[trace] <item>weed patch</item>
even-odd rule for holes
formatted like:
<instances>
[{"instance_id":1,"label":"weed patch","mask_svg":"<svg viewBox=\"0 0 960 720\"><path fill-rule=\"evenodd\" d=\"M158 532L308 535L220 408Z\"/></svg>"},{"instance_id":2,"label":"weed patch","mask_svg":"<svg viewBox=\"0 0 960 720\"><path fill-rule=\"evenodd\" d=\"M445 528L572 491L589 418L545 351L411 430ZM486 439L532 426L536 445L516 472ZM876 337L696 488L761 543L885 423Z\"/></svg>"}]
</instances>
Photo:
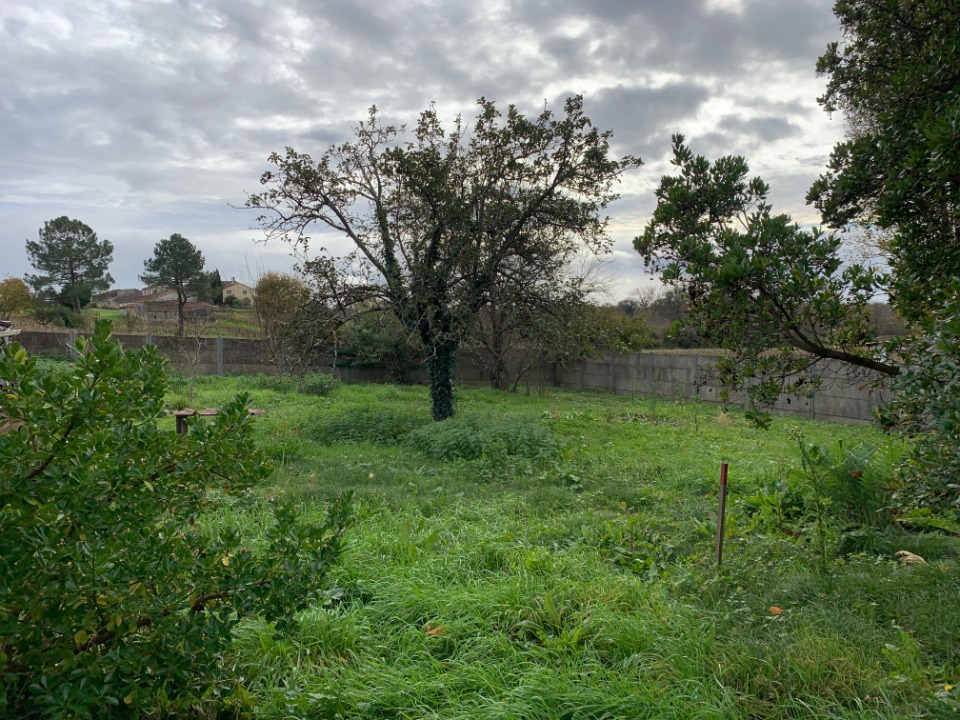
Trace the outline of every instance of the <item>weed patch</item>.
<instances>
[{"instance_id":1,"label":"weed patch","mask_svg":"<svg viewBox=\"0 0 960 720\"><path fill-rule=\"evenodd\" d=\"M414 408L372 408L352 407L325 411L316 415L309 432L312 439L323 444L350 443L394 444L407 434L430 423L431 419L427 411Z\"/></svg>"},{"instance_id":2,"label":"weed patch","mask_svg":"<svg viewBox=\"0 0 960 720\"><path fill-rule=\"evenodd\" d=\"M440 423L433 423L419 427L405 436L404 443L433 459L443 461L466 460L478 460L484 458L512 458L532 460L546 460L554 456L560 447L550 430L529 419L506 419L487 416L479 417L456 418Z\"/></svg>"}]
</instances>

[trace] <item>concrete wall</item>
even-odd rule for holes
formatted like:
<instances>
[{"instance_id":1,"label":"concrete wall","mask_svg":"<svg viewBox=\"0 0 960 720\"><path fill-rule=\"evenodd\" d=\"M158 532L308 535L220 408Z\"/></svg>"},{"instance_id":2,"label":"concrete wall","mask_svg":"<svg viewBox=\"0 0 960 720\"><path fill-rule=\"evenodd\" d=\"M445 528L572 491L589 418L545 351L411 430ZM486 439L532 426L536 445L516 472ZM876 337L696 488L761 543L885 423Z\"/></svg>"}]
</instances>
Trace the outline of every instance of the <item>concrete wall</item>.
<instances>
[{"instance_id":1,"label":"concrete wall","mask_svg":"<svg viewBox=\"0 0 960 720\"><path fill-rule=\"evenodd\" d=\"M116 333L112 336L126 348L140 348L147 344L155 345L162 356L167 358L178 372L208 375L272 373L276 371L270 362L264 343L260 340L248 340L216 337L206 338L142 335L129 335ZM75 332L51 332L23 331L18 338L19 342L34 353L69 355L78 334Z\"/></svg>"},{"instance_id":2,"label":"concrete wall","mask_svg":"<svg viewBox=\"0 0 960 720\"><path fill-rule=\"evenodd\" d=\"M720 403L722 389L713 364L719 353L692 350L681 353L675 351L663 352L650 351L627 356L609 356L598 359L588 359L569 367L558 369L556 387L594 389L614 393ZM890 391L886 385L879 388L868 387L864 377L840 363L830 363L819 368L822 385L808 396L782 395L772 409L777 412L819 419L866 423L872 420L877 409L889 399ZM730 397L731 404L746 406L746 395Z\"/></svg>"},{"instance_id":3,"label":"concrete wall","mask_svg":"<svg viewBox=\"0 0 960 720\"><path fill-rule=\"evenodd\" d=\"M591 390L628 395L720 403L721 387L711 365L719 354L715 351L650 351L624 356L612 355L584 360L561 367L542 364L534 366L523 378L523 385ZM270 362L263 341L222 338L185 338L116 334L116 338L127 348L136 348L153 343L179 372L211 375L273 373L277 371ZM834 363L820 368L823 385L808 397L782 396L774 407L776 412L818 419L860 423L871 422L875 412L890 396L889 388L867 388L863 379L842 364ZM33 353L69 354L77 333L23 331L16 339ZM386 370L377 366L350 366L330 356L320 369L330 371L345 382L384 382L387 378ZM487 385L488 381L476 359L465 350L459 356L455 372L456 382L466 385ZM403 380L408 383L426 383L426 372L422 365L406 369ZM746 405L746 397L730 398L731 405Z\"/></svg>"}]
</instances>

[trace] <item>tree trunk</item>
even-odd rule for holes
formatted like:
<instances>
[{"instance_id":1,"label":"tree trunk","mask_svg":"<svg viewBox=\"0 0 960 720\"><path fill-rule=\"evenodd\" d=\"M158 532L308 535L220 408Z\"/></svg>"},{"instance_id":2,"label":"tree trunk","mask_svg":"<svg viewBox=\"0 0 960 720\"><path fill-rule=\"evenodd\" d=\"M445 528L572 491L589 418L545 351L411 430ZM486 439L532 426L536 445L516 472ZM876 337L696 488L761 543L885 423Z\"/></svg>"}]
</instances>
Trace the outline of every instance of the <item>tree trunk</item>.
<instances>
[{"instance_id":1,"label":"tree trunk","mask_svg":"<svg viewBox=\"0 0 960 720\"><path fill-rule=\"evenodd\" d=\"M184 337L184 310L185 300L178 300L178 329L177 333L179 337Z\"/></svg>"},{"instance_id":2,"label":"tree trunk","mask_svg":"<svg viewBox=\"0 0 960 720\"><path fill-rule=\"evenodd\" d=\"M433 417L434 421L441 421L454 416L453 377L457 344L450 342L440 342L426 348L426 357Z\"/></svg>"},{"instance_id":3,"label":"tree trunk","mask_svg":"<svg viewBox=\"0 0 960 720\"><path fill-rule=\"evenodd\" d=\"M501 355L497 355L493 358L493 362L490 374L490 382L493 389L504 391L509 390L508 371L505 358Z\"/></svg>"}]
</instances>

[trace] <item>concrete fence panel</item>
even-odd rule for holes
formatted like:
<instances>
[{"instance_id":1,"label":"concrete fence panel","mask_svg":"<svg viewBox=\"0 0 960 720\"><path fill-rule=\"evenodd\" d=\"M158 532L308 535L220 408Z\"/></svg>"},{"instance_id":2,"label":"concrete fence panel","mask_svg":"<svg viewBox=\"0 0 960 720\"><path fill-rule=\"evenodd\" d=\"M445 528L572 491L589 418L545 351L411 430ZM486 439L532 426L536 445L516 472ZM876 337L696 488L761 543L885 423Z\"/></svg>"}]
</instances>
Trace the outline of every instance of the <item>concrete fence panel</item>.
<instances>
[{"instance_id":1,"label":"concrete fence panel","mask_svg":"<svg viewBox=\"0 0 960 720\"><path fill-rule=\"evenodd\" d=\"M523 378L524 384L542 387L593 390L618 394L720 403L722 392L713 363L720 353L710 350L650 351L623 356L609 355L561 365L535 363ZM138 348L151 343L179 372L210 375L276 373L264 341L215 337L205 338L115 334L116 338L127 348ZM805 396L784 395L775 403L774 412L836 421L862 423L870 422L876 411L890 396L889 386L869 387L859 375L840 363L828 363L819 369L823 383ZM78 333L24 331L15 339L34 353L69 355ZM330 372L345 382L384 382L388 380L387 370L378 366L349 366L331 355L319 364L318 370ZM458 356L455 372L457 382L467 385L488 385L488 380L477 357L467 350ZM425 366L419 364L405 369L403 377L407 383L426 383ZM746 405L746 395L729 397L730 405Z\"/></svg>"}]
</instances>

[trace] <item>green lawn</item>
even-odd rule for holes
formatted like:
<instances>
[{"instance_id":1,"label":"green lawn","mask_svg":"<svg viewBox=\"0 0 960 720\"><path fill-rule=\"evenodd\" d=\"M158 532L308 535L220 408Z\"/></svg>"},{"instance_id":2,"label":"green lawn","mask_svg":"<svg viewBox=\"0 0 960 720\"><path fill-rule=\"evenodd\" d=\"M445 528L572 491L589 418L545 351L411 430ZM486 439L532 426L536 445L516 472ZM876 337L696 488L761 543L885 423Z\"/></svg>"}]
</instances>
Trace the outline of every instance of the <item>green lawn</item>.
<instances>
[{"instance_id":1,"label":"green lawn","mask_svg":"<svg viewBox=\"0 0 960 720\"><path fill-rule=\"evenodd\" d=\"M888 467L905 451L901 443L869 428L778 418L770 431L756 429L738 412L723 413L714 405L555 392L545 397L461 389L456 420L431 424L426 391L421 387L345 386L322 398L261 389L254 378L198 378L197 396L170 395L172 400L198 407L218 404L236 390L248 389L266 415L256 420L259 442L278 468L264 494L290 499L308 516L339 491L353 490L356 517L342 561L333 571L330 603L302 615L297 637L276 640L268 626L244 624L229 658L260 718L837 718L960 717L960 655L960 543L954 536L881 529L883 515L859 494L857 481L883 483ZM728 532L722 571L713 561L719 463L730 464ZM798 438L848 453L850 465L813 475L802 472ZM901 548L923 556L927 564L902 565L893 556ZM237 509L206 521L237 521ZM240 516L254 535L258 517Z\"/></svg>"},{"instance_id":2,"label":"green lawn","mask_svg":"<svg viewBox=\"0 0 960 720\"><path fill-rule=\"evenodd\" d=\"M124 317L123 313L119 310L114 309L96 308L92 308L88 307L83 310L83 315L97 319L103 319L118 320Z\"/></svg>"}]
</instances>

